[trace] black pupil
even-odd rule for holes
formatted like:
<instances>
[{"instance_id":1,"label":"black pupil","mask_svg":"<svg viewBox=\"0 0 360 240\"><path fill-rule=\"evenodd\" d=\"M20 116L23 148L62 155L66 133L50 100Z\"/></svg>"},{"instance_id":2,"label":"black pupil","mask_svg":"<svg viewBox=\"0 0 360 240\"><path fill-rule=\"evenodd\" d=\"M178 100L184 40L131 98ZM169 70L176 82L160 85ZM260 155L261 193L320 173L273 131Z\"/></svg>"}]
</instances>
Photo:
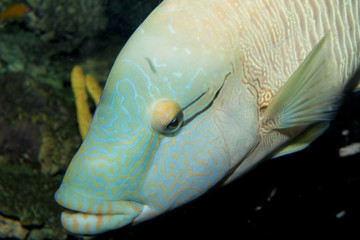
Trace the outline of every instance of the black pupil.
<instances>
[{"instance_id":1,"label":"black pupil","mask_svg":"<svg viewBox=\"0 0 360 240\"><path fill-rule=\"evenodd\" d=\"M166 127L168 130L172 130L178 127L179 121L179 117L177 117L171 121Z\"/></svg>"}]
</instances>

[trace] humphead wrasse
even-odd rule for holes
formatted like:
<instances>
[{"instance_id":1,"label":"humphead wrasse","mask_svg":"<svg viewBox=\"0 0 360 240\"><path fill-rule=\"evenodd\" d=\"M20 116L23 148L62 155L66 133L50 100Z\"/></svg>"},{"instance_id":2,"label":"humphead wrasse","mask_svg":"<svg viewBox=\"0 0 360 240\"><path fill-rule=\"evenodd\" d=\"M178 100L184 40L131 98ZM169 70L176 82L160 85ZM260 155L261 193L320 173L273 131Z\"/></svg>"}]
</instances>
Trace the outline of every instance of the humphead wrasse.
<instances>
[{"instance_id":1,"label":"humphead wrasse","mask_svg":"<svg viewBox=\"0 0 360 240\"><path fill-rule=\"evenodd\" d=\"M360 18L360 2L356 0L351 1L325 0L277 1L247 0L165 0L154 10L129 39L114 63L86 138L71 162L60 187L55 196L57 203L70 210L62 212L61 221L65 229L76 234L96 234L150 219L164 212L182 205L198 197L216 185L227 184L253 167L262 160L301 150L325 131L336 111L349 79L359 66Z\"/></svg>"}]
</instances>

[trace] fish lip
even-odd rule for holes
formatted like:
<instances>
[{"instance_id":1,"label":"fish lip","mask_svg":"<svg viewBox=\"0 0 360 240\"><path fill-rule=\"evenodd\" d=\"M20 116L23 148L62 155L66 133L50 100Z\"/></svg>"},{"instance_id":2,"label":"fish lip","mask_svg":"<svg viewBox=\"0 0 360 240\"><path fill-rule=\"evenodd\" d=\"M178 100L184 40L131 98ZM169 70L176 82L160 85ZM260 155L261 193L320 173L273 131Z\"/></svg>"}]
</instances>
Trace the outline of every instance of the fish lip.
<instances>
[{"instance_id":1,"label":"fish lip","mask_svg":"<svg viewBox=\"0 0 360 240\"><path fill-rule=\"evenodd\" d=\"M62 183L60 187L55 194L55 201L60 205L65 208L70 213L80 213L92 215L137 215L141 213L145 205L145 204L136 201L126 200L121 199L117 200L99 199L83 195L76 191L70 186L68 184Z\"/></svg>"},{"instance_id":2,"label":"fish lip","mask_svg":"<svg viewBox=\"0 0 360 240\"><path fill-rule=\"evenodd\" d=\"M61 213L61 223L64 229L69 232L76 235L86 236L90 236L100 234L109 231L117 229L133 223L135 218L142 212L140 211L134 211L125 213L108 213L110 214L102 213L91 213L87 212L77 211L67 209Z\"/></svg>"},{"instance_id":3,"label":"fish lip","mask_svg":"<svg viewBox=\"0 0 360 240\"><path fill-rule=\"evenodd\" d=\"M61 223L65 230L66 230L73 234L86 235L94 235L119 228L132 223L142 212L145 206L145 204L134 201L124 200L125 199L113 200L89 197L82 194L70 185L63 182L58 190L55 194L55 201L66 209L61 213Z\"/></svg>"}]
</instances>

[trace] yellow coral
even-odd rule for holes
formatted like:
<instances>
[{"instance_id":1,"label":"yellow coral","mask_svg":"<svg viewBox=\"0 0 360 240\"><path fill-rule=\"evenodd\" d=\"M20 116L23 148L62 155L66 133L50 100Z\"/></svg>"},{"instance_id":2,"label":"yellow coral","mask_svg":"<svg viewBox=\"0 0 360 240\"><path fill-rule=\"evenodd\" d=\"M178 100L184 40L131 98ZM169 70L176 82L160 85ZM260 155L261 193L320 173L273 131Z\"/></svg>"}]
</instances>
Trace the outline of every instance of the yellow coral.
<instances>
[{"instance_id":1,"label":"yellow coral","mask_svg":"<svg viewBox=\"0 0 360 240\"><path fill-rule=\"evenodd\" d=\"M92 119L92 114L91 114L88 102L88 95L85 89L87 89L91 97L96 104L97 105L100 99L101 94L102 90L100 86L94 78L88 74L85 78L82 68L76 64L73 69L71 75L71 81L72 87L75 97L77 113L77 117L80 134L82 139L84 140L89 129L90 124Z\"/></svg>"},{"instance_id":2,"label":"yellow coral","mask_svg":"<svg viewBox=\"0 0 360 240\"><path fill-rule=\"evenodd\" d=\"M91 113L89 109L88 100L88 96L86 91L85 78L82 68L79 66L74 66L74 67L71 74L71 81L72 87L75 97L76 106L78 123L80 134L82 139L85 139L87 133L89 128L92 117Z\"/></svg>"},{"instance_id":3,"label":"yellow coral","mask_svg":"<svg viewBox=\"0 0 360 240\"><path fill-rule=\"evenodd\" d=\"M100 86L96 80L95 78L88 74L87 74L85 79L86 85L86 87L91 97L95 103L97 106L99 102L101 96L102 90Z\"/></svg>"}]
</instances>

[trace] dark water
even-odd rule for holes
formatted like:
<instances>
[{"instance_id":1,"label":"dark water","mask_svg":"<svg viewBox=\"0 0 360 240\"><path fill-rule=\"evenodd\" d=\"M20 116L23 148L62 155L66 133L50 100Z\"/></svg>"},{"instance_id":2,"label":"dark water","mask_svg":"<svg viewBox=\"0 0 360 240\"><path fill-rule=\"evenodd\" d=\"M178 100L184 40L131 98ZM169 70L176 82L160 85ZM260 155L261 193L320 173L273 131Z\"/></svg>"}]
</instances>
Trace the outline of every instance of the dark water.
<instances>
[{"instance_id":1,"label":"dark water","mask_svg":"<svg viewBox=\"0 0 360 240\"><path fill-rule=\"evenodd\" d=\"M61 209L53 200L53 195L59 185L68 164L81 142L78 132L74 101L70 83L70 73L73 65L82 65L84 72L92 74L102 85L118 52L132 32L160 1L154 0L61 1L51 0L30 0L16 2L26 4L32 11L19 18L0 21L0 239L14 238L21 239L75 239L60 228L59 217ZM265 162L243 177L226 187L216 190L181 208L165 214L151 221L98 236L96 239L117 239L164 238L201 239L219 237L223 239L277 239L285 237L289 239L360 239L359 224L360 209L358 192L360 188L359 154L343 157L338 156L340 148L360 141L360 94L353 93L345 97L344 105L326 133L303 151ZM0 0L0 12L4 11L15 2L11 0ZM94 110L94 103L89 103Z\"/></svg>"}]
</instances>

